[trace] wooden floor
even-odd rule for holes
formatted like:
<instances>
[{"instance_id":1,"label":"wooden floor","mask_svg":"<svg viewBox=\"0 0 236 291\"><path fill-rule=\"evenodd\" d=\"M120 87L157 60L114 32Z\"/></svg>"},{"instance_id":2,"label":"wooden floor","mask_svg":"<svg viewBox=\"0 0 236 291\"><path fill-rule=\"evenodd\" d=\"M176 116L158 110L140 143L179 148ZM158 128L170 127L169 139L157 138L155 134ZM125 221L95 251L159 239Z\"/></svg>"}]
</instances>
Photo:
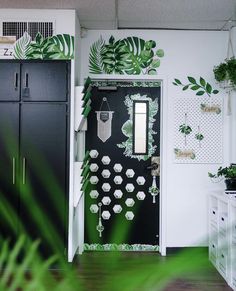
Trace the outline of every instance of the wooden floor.
<instances>
[{"instance_id":1,"label":"wooden floor","mask_svg":"<svg viewBox=\"0 0 236 291\"><path fill-rule=\"evenodd\" d=\"M214 268L208 261L206 252L206 260L198 270L194 271L194 265L186 265L185 261L190 259L184 257L175 259L175 254L166 257L162 257L156 253L123 253L116 254L107 252L85 252L81 257L80 255L75 263L78 268L79 279L83 282L84 289L87 291L128 291L176 291L227 291L232 290ZM187 271L185 270L185 266L187 267Z\"/></svg>"}]
</instances>

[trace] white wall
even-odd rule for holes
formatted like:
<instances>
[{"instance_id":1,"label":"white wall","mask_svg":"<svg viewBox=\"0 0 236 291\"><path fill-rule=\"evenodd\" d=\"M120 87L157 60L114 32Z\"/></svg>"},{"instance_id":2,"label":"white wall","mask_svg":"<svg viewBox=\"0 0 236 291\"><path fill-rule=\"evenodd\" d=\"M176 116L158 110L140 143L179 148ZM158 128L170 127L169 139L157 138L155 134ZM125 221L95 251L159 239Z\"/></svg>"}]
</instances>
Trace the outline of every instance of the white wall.
<instances>
[{"instance_id":1,"label":"white wall","mask_svg":"<svg viewBox=\"0 0 236 291\"><path fill-rule=\"evenodd\" d=\"M165 95L168 108L167 113L164 117L167 122L168 131L163 132L166 139L167 151L166 159L164 161L166 168L166 184L164 189L162 189L162 195L166 195L166 206L163 214L166 218L165 231L166 247L175 247L205 245L207 236L207 202L208 192L213 189L224 189L224 184L212 184L207 175L208 171L215 171L220 165L202 164L174 164L172 159L173 149L173 125L172 121L173 111L173 99L176 97L186 97L192 94L195 96L193 92L183 93L180 88L172 85L173 78L178 78L181 80L186 80L187 76L193 76L197 78L201 76L216 88L212 68L225 59L227 51L227 46L228 32L180 31L123 30L111 31L94 31L90 30L82 40L81 80L89 75L88 65L89 51L91 44L95 41L102 35L104 39L108 39L112 35L117 39L129 36L137 36L147 40L156 40L158 48L162 48L165 52L165 56L161 61L161 65L158 72L160 76L164 76L165 81L167 84ZM229 117L224 116L225 131L224 142L224 162L228 164L229 158L229 153L228 130ZM223 91L219 93L224 99L226 94ZM140 76L140 78L145 78L145 76Z\"/></svg>"}]
</instances>

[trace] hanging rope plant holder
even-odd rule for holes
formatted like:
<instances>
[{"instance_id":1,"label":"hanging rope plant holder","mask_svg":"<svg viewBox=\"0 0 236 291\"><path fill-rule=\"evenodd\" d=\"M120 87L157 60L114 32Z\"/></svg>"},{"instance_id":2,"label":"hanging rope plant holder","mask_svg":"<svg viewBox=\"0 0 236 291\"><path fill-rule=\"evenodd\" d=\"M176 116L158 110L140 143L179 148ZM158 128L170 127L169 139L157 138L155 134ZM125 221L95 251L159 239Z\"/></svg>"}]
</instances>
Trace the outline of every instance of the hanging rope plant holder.
<instances>
[{"instance_id":1,"label":"hanging rope plant holder","mask_svg":"<svg viewBox=\"0 0 236 291\"><path fill-rule=\"evenodd\" d=\"M229 35L227 53L227 57L224 62L214 67L214 73L216 81L219 83L219 87L227 91L228 96L228 100L227 107L228 115L231 115L231 92L236 89L236 61L233 47L232 38L232 32L231 28L229 31Z\"/></svg>"}]
</instances>

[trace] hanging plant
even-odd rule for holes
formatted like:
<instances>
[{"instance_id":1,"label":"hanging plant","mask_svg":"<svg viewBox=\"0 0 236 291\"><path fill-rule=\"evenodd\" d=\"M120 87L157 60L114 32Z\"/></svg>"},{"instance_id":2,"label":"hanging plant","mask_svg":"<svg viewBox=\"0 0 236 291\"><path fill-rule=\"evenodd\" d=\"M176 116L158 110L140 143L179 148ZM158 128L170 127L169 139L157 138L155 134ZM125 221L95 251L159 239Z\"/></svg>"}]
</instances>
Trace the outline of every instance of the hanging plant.
<instances>
[{"instance_id":1,"label":"hanging plant","mask_svg":"<svg viewBox=\"0 0 236 291\"><path fill-rule=\"evenodd\" d=\"M223 83L223 82L228 83L229 87L233 87L235 90L236 86L236 61L235 57L233 57L229 59L226 59L224 63L219 64L219 65L214 67L213 71L215 76L216 81Z\"/></svg>"},{"instance_id":2,"label":"hanging plant","mask_svg":"<svg viewBox=\"0 0 236 291\"><path fill-rule=\"evenodd\" d=\"M185 147L187 144L187 137L190 133L191 135L192 129L187 123L187 113L185 113L185 121L183 125L182 123L179 127L179 131L184 135Z\"/></svg>"}]
</instances>

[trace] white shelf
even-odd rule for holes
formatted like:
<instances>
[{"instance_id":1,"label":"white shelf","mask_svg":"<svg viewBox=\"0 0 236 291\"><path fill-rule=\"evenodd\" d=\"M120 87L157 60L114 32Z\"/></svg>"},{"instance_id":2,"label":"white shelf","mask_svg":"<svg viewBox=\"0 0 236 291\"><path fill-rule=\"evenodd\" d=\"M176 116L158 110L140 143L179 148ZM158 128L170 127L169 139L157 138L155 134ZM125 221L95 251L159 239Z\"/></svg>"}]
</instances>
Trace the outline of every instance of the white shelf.
<instances>
[{"instance_id":1,"label":"white shelf","mask_svg":"<svg viewBox=\"0 0 236 291\"><path fill-rule=\"evenodd\" d=\"M209 258L210 260L222 276L233 290L236 290L236 200L234 195L222 193L223 192L212 192L209 197Z\"/></svg>"}]
</instances>

